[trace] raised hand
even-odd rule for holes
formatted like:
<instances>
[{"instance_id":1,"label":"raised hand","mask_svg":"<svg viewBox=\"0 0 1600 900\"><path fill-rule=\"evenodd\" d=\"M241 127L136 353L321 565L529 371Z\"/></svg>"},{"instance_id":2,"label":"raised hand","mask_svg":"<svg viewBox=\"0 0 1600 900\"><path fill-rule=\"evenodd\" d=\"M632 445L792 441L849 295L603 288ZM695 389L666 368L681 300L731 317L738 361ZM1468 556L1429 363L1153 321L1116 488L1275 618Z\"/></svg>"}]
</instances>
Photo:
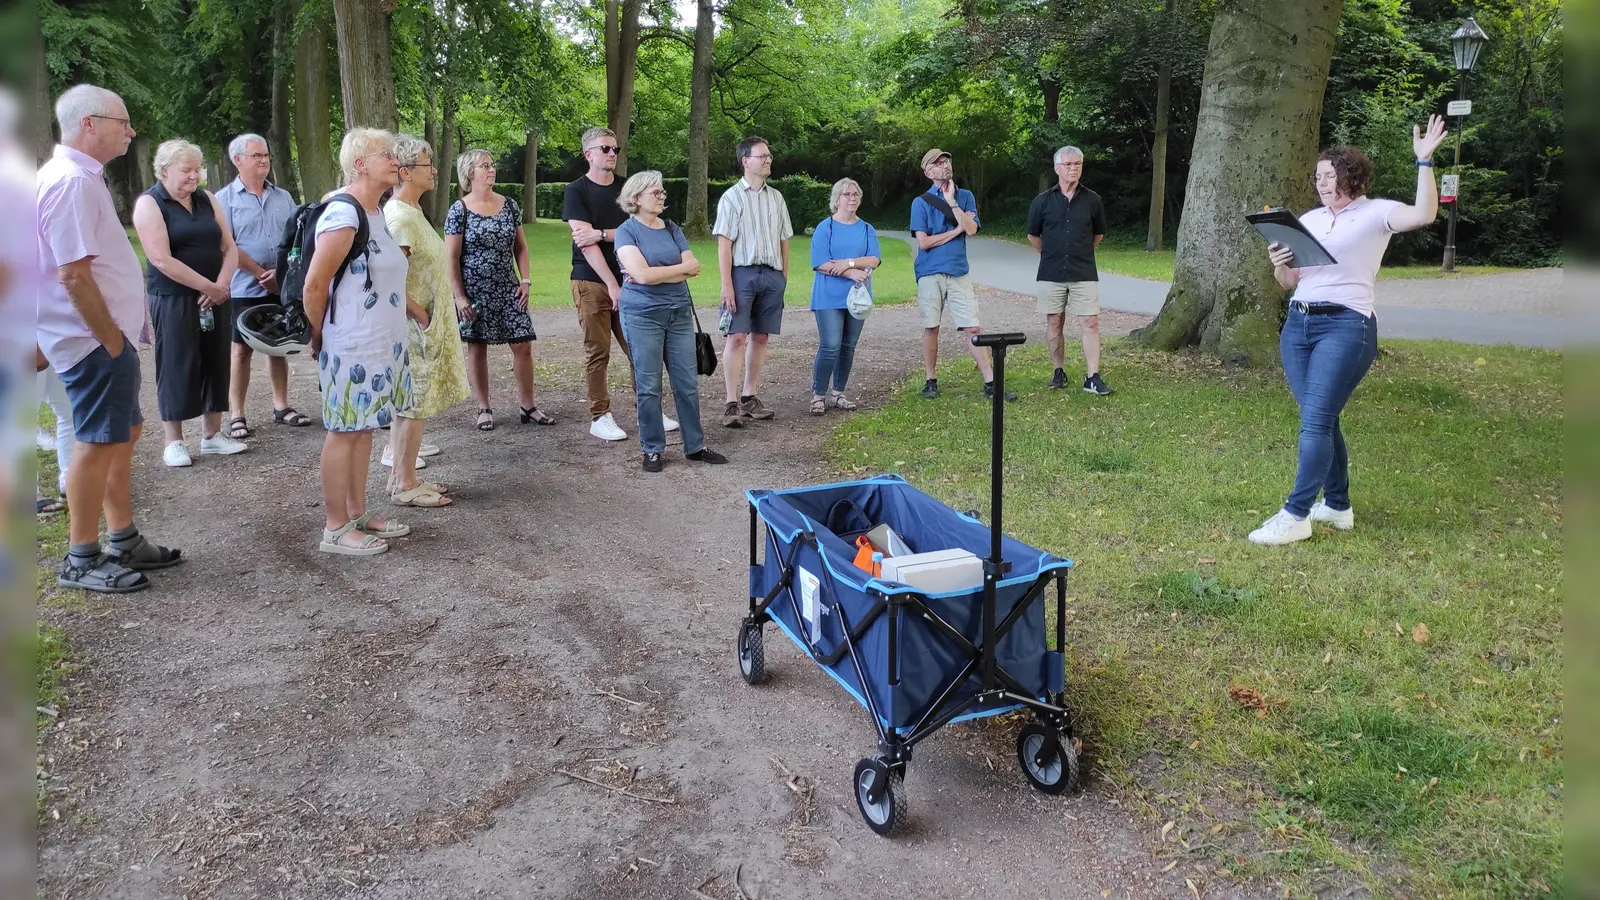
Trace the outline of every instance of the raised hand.
<instances>
[{"instance_id":1,"label":"raised hand","mask_svg":"<svg viewBox=\"0 0 1600 900\"><path fill-rule=\"evenodd\" d=\"M1413 147L1416 158L1423 161L1430 160L1435 151L1443 142L1447 134L1444 118L1436 114L1429 117L1426 134L1424 134L1419 126L1413 126Z\"/></svg>"}]
</instances>

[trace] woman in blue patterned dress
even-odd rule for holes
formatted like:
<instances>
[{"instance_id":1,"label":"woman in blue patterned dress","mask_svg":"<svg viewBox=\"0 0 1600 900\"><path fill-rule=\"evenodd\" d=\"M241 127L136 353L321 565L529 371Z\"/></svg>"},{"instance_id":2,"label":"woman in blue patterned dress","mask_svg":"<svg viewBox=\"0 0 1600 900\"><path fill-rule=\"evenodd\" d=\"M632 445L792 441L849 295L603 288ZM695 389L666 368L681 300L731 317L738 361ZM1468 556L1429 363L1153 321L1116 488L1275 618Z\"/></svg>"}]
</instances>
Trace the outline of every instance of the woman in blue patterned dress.
<instances>
[{"instance_id":1,"label":"woman in blue patterned dress","mask_svg":"<svg viewBox=\"0 0 1600 900\"><path fill-rule=\"evenodd\" d=\"M392 133L377 129L357 128L347 133L339 150L346 186L337 192L353 199L365 212L370 237L365 251L345 265L361 219L354 204L331 199L317 221L315 250L305 279L304 304L318 361L323 420L327 433L321 458L322 489L326 523L319 549L329 553L357 556L374 555L388 550L387 539L409 534L408 526L367 512L365 499L374 430L389 424L395 413L413 408L413 390L407 346L407 258L388 231L378 200L400 180ZM336 288L331 283L343 266Z\"/></svg>"},{"instance_id":2,"label":"woman in blue patterned dress","mask_svg":"<svg viewBox=\"0 0 1600 900\"><path fill-rule=\"evenodd\" d=\"M528 311L529 260L520 207L515 201L494 192L495 172L493 157L488 151L472 148L459 156L456 164L462 197L449 208L444 229L452 291L466 348L468 380L478 406L477 427L485 432L495 428L489 400L488 349L489 344L506 344L510 347L521 407L520 422L553 425L555 420L537 408L534 397L532 343L536 337Z\"/></svg>"}]
</instances>

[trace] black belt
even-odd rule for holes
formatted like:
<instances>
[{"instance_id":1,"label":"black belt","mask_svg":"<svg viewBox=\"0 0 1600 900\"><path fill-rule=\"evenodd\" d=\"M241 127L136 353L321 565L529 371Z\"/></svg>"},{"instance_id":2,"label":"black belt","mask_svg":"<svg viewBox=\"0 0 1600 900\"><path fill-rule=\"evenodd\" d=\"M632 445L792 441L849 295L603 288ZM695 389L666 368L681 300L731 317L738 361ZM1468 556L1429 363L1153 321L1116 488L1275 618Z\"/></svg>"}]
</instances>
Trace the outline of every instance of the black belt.
<instances>
[{"instance_id":1,"label":"black belt","mask_svg":"<svg viewBox=\"0 0 1600 900\"><path fill-rule=\"evenodd\" d=\"M1335 303L1307 303L1299 301L1291 301L1291 306L1299 311L1304 315L1325 315L1348 311L1350 307Z\"/></svg>"}]
</instances>

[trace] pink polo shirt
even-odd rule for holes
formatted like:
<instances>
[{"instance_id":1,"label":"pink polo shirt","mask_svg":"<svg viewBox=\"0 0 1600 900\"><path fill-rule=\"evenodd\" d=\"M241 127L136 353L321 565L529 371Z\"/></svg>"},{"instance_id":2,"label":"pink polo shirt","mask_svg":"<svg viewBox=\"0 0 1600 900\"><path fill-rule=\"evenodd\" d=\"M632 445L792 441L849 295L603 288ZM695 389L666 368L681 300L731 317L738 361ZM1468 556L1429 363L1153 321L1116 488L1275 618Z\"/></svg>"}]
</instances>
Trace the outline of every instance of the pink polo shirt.
<instances>
[{"instance_id":1,"label":"pink polo shirt","mask_svg":"<svg viewBox=\"0 0 1600 900\"><path fill-rule=\"evenodd\" d=\"M1363 196L1355 199L1336 215L1325 206L1314 209L1300 217L1300 222L1338 261L1335 265L1301 268L1293 299L1307 303L1333 303L1346 306L1370 317L1374 315L1375 280L1385 251L1393 232L1388 222L1390 212L1404 204L1388 199L1370 199Z\"/></svg>"},{"instance_id":2,"label":"pink polo shirt","mask_svg":"<svg viewBox=\"0 0 1600 900\"><path fill-rule=\"evenodd\" d=\"M129 342L139 342L147 332L147 310L143 273L129 237L118 218L111 193L104 182L102 163L70 147L57 145L51 158L36 174L36 205L40 283L37 305L37 341L55 371L65 373L100 345L71 302L59 277L59 266L90 257L92 273L111 315Z\"/></svg>"}]
</instances>

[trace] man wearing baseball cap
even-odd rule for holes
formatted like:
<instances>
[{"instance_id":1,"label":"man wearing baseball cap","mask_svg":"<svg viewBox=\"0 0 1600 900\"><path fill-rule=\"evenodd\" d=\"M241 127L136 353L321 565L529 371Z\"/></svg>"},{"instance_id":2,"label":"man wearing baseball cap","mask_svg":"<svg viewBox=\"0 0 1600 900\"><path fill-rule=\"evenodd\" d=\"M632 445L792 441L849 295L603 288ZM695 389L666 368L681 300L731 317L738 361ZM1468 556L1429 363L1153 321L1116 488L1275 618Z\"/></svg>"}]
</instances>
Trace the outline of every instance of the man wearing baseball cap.
<instances>
[{"instance_id":1,"label":"man wearing baseball cap","mask_svg":"<svg viewBox=\"0 0 1600 900\"><path fill-rule=\"evenodd\" d=\"M926 380L921 396L931 400L939 395L936 373L940 323L947 308L955 328L969 335L981 332L975 294L970 280L965 237L976 234L980 226L973 194L954 185L951 154L934 147L922 156L921 167L931 183L929 190L911 201L910 228L919 246L913 269L918 282L918 304L924 328L923 345ZM994 396L993 373L988 349L968 345L984 382L984 397ZM1015 393L1007 390L1005 400L1015 400Z\"/></svg>"}]
</instances>

